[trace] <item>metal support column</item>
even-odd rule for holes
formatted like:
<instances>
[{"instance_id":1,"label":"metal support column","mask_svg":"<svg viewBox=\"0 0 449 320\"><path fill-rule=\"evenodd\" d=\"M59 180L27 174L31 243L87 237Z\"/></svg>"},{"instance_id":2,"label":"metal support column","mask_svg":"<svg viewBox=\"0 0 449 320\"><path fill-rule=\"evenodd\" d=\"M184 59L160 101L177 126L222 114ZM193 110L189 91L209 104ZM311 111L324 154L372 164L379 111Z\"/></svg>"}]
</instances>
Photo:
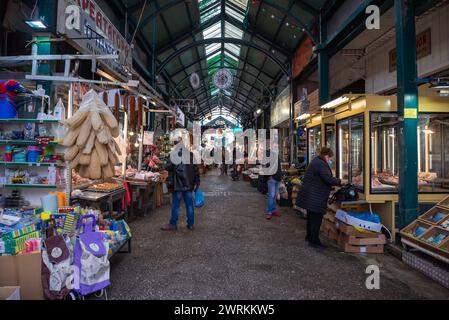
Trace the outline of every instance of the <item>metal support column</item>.
<instances>
[{"instance_id":1,"label":"metal support column","mask_svg":"<svg viewBox=\"0 0 449 320\"><path fill-rule=\"evenodd\" d=\"M294 106L293 93L294 89L293 88L294 82L291 74L289 81L290 90L289 111L289 117L290 115L289 124L289 133L290 155L290 164L294 164L292 163L296 160L295 153L296 155L295 148L295 144L294 123Z\"/></svg>"},{"instance_id":2,"label":"metal support column","mask_svg":"<svg viewBox=\"0 0 449 320\"><path fill-rule=\"evenodd\" d=\"M319 20L320 44L317 46L318 50L318 60L319 82L319 101L320 105L323 105L330 101L329 61L329 55L327 49L324 48L327 38L327 34L326 25L324 22L323 13L320 13Z\"/></svg>"},{"instance_id":3,"label":"metal support column","mask_svg":"<svg viewBox=\"0 0 449 320\"><path fill-rule=\"evenodd\" d=\"M417 75L416 42L415 17L415 1L411 0L395 0L396 30L397 54L397 65L398 111L400 119L399 150L400 169L399 174L399 229L408 224L418 217L418 180L417 175L418 171L417 160L418 149L417 140L418 112L418 91L416 79Z\"/></svg>"},{"instance_id":4,"label":"metal support column","mask_svg":"<svg viewBox=\"0 0 449 320\"><path fill-rule=\"evenodd\" d=\"M56 1L48 0L40 0L38 6L39 18L43 20L49 27L49 33L55 32L56 23L57 3ZM44 55L49 55L53 53L53 47L52 42L39 41L33 45L33 54ZM37 68L38 74L51 75L55 63L50 62L46 63L40 63ZM51 98L53 94L51 88L51 82L47 81L40 81L36 84L42 87ZM34 40L47 40L50 38L49 37L34 37Z\"/></svg>"}]
</instances>

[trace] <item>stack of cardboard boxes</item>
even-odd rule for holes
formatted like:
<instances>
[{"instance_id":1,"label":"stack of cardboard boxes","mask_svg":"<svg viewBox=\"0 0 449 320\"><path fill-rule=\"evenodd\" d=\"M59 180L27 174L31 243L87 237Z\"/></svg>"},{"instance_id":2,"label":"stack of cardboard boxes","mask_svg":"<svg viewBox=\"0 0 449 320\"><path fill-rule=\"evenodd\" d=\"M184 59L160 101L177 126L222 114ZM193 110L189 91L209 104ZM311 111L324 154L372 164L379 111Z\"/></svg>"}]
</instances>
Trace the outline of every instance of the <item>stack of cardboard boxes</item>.
<instances>
[{"instance_id":1,"label":"stack of cardboard boxes","mask_svg":"<svg viewBox=\"0 0 449 320\"><path fill-rule=\"evenodd\" d=\"M341 250L347 253L383 253L386 242L385 234L372 232L363 232L352 226L344 222L337 219L335 207L330 207L323 219L321 231L328 239L337 243Z\"/></svg>"}]
</instances>

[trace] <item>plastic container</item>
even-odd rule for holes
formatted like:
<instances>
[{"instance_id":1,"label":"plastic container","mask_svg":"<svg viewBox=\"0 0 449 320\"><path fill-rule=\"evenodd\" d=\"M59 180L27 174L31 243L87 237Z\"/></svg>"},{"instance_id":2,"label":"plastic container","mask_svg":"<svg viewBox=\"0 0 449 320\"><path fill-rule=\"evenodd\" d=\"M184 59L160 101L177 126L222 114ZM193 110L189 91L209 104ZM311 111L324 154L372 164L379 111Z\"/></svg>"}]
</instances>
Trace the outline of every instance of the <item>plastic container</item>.
<instances>
[{"instance_id":1,"label":"plastic container","mask_svg":"<svg viewBox=\"0 0 449 320\"><path fill-rule=\"evenodd\" d=\"M13 162L26 162L26 153L25 149L21 148L16 148L18 149L14 149L13 154Z\"/></svg>"},{"instance_id":2,"label":"plastic container","mask_svg":"<svg viewBox=\"0 0 449 320\"><path fill-rule=\"evenodd\" d=\"M34 146L29 146L27 152L27 162L33 163L37 163L39 160L40 155L42 154L42 150L38 147Z\"/></svg>"},{"instance_id":3,"label":"plastic container","mask_svg":"<svg viewBox=\"0 0 449 320\"><path fill-rule=\"evenodd\" d=\"M13 158L12 157L12 147L10 146L6 146L5 149L4 161L7 162L12 162Z\"/></svg>"}]
</instances>

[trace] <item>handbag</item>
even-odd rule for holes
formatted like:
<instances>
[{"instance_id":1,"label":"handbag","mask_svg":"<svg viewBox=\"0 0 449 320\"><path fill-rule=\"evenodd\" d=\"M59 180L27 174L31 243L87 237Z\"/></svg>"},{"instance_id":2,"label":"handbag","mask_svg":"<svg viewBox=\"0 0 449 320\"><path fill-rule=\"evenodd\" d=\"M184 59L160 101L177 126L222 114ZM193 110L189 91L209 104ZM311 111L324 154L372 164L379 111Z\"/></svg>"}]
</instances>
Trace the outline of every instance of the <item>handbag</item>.
<instances>
[{"instance_id":1,"label":"handbag","mask_svg":"<svg viewBox=\"0 0 449 320\"><path fill-rule=\"evenodd\" d=\"M194 196L195 200L194 203L195 207L200 208L204 206L205 202L205 196L203 191L199 189L195 191L195 195Z\"/></svg>"}]
</instances>

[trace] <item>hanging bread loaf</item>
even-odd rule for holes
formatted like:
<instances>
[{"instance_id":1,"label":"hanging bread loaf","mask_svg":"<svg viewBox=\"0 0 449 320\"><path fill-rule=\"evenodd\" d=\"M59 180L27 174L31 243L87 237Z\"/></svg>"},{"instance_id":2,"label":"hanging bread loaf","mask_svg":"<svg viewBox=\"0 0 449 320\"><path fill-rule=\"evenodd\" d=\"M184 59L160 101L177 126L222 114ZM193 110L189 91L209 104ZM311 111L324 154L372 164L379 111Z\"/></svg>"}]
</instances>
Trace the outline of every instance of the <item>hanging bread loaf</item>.
<instances>
[{"instance_id":1,"label":"hanging bread loaf","mask_svg":"<svg viewBox=\"0 0 449 320\"><path fill-rule=\"evenodd\" d=\"M86 118L86 119L82 125L81 124L81 129L79 134L77 140L76 144L78 147L80 149L85 146L88 139L89 138L92 126L91 120L88 118Z\"/></svg>"},{"instance_id":2,"label":"hanging bread loaf","mask_svg":"<svg viewBox=\"0 0 449 320\"><path fill-rule=\"evenodd\" d=\"M94 148L96 137L95 131L92 130L90 133L87 143L84 148L83 151L84 154L91 154L93 148Z\"/></svg>"},{"instance_id":3,"label":"hanging bread loaf","mask_svg":"<svg viewBox=\"0 0 449 320\"><path fill-rule=\"evenodd\" d=\"M67 147L65 154L65 160L69 162L71 167L76 169L81 177L96 180L101 178L106 179L114 176L114 165L120 162L117 153L120 151L114 139L120 135L120 132L117 121L113 114L106 105L92 89L84 97L79 110L70 118L62 122L68 128L67 133L62 144Z\"/></svg>"}]
</instances>

